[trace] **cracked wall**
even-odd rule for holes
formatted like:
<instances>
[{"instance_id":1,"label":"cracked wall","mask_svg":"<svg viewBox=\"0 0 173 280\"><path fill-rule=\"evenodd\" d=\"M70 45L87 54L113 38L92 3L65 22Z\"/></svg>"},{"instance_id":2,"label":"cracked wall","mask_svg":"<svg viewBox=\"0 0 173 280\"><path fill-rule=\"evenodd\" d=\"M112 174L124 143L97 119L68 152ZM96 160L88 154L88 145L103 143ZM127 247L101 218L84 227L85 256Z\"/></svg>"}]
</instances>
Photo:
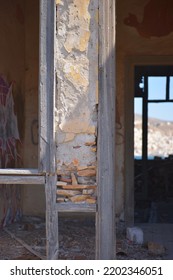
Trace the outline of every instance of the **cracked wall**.
<instances>
[{"instance_id":1,"label":"cracked wall","mask_svg":"<svg viewBox=\"0 0 173 280\"><path fill-rule=\"evenodd\" d=\"M78 0L69 1L65 0L57 0L57 24L56 47L56 62L57 80L56 103L56 110L55 114L56 124L57 166L57 172L59 176L63 176L70 177L71 172L74 172L78 183L82 181L83 183L92 184L96 182L95 172L93 176L78 176L78 171L82 168L86 169L91 168L96 169L96 149L97 127L97 114L98 92L98 1L90 0L86 0L82 1Z\"/></svg>"}]
</instances>

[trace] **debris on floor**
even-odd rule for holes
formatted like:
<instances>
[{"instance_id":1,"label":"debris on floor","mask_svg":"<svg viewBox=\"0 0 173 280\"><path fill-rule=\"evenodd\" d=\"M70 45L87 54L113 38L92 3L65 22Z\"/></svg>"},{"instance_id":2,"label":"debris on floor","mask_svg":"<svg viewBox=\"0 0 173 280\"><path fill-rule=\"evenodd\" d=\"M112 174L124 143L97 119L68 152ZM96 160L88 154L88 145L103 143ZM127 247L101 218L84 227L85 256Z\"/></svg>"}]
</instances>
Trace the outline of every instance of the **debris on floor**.
<instances>
[{"instance_id":1,"label":"debris on floor","mask_svg":"<svg viewBox=\"0 0 173 280\"><path fill-rule=\"evenodd\" d=\"M46 239L45 220L37 217L24 217L21 222L12 224L3 230L0 230L0 259L3 260L7 259L16 260L25 259L29 260L34 259L46 259ZM59 259L74 260L90 260L95 259L95 220L91 218L80 219L76 218L69 218L59 217ZM125 232L117 232L116 249L117 251L116 258L121 260L125 259L126 260L156 260L164 259L167 250L160 244L155 244L152 242L145 244L136 244L126 238Z\"/></svg>"},{"instance_id":2,"label":"debris on floor","mask_svg":"<svg viewBox=\"0 0 173 280\"><path fill-rule=\"evenodd\" d=\"M165 255L166 251L166 248L161 244L154 242L148 242L148 249L149 253L153 255L157 255L161 256Z\"/></svg>"}]
</instances>

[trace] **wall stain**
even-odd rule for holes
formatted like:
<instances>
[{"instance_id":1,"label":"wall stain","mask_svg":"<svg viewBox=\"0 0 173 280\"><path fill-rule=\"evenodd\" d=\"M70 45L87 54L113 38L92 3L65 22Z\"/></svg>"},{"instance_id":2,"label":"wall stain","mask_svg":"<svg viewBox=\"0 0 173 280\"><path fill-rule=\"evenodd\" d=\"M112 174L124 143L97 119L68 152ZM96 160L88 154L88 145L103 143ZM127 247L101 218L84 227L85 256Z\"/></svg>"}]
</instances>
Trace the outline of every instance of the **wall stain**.
<instances>
[{"instance_id":1,"label":"wall stain","mask_svg":"<svg viewBox=\"0 0 173 280\"><path fill-rule=\"evenodd\" d=\"M24 25L25 21L25 19L23 11L20 5L18 3L16 6L15 16L18 21L21 25Z\"/></svg>"},{"instance_id":2,"label":"wall stain","mask_svg":"<svg viewBox=\"0 0 173 280\"><path fill-rule=\"evenodd\" d=\"M140 36L147 38L154 37L160 37L168 35L172 32L173 32L173 1L171 0L161 1L163 0L150 0L146 5L144 8L143 14L143 18L141 22L138 21L137 15L133 14L129 12L128 16L124 20L124 24L135 28Z\"/></svg>"}]
</instances>

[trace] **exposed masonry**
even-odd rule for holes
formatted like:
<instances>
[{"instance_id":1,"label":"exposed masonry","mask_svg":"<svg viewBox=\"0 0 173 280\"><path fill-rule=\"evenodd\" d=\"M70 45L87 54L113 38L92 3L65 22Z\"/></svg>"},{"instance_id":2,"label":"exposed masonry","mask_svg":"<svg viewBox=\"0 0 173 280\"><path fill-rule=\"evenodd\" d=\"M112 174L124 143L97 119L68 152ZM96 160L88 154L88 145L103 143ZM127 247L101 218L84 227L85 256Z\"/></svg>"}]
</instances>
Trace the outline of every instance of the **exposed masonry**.
<instances>
[{"instance_id":1,"label":"exposed masonry","mask_svg":"<svg viewBox=\"0 0 173 280\"><path fill-rule=\"evenodd\" d=\"M79 202L96 203L96 165L97 119L98 87L98 0L67 0L57 0L57 27L56 54L57 60L56 64L57 76L56 113L55 117L56 121L56 138L57 152L56 156L57 162L57 173L58 177L57 202Z\"/></svg>"}]
</instances>

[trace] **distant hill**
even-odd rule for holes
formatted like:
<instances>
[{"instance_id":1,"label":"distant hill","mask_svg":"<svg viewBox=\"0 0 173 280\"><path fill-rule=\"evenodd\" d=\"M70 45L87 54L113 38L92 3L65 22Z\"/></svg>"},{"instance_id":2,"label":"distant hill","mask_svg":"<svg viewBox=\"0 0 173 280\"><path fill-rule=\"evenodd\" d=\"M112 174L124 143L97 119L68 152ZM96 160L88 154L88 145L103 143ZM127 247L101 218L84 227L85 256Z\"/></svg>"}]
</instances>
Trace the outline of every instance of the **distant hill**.
<instances>
[{"instance_id":1,"label":"distant hill","mask_svg":"<svg viewBox=\"0 0 173 280\"><path fill-rule=\"evenodd\" d=\"M173 122L169 121L166 121L154 118L149 118L148 121L148 155L154 156L153 155L166 157L171 154L173 154ZM140 156L141 155L142 143L142 116L136 113L134 123L135 123L134 127L135 137L135 148L134 146L136 156Z\"/></svg>"},{"instance_id":2,"label":"distant hill","mask_svg":"<svg viewBox=\"0 0 173 280\"><path fill-rule=\"evenodd\" d=\"M151 122L155 121L153 122L158 122L161 123L159 122L163 123L161 122L165 123L169 123L167 122L172 123L173 123L173 121L168 121L156 118L150 117L149 118L150 123ZM141 120L142 116L141 114L135 114L135 119L137 120Z\"/></svg>"}]
</instances>

